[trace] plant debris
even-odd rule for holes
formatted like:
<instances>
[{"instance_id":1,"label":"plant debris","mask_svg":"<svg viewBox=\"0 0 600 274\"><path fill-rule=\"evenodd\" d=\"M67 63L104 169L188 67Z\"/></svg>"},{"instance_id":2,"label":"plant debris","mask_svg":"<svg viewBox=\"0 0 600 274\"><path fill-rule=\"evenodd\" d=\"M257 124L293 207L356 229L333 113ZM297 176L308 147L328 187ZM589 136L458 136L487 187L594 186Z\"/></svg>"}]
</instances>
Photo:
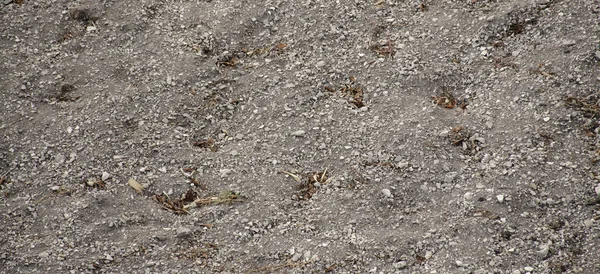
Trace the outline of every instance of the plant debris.
<instances>
[{"instance_id":1,"label":"plant debris","mask_svg":"<svg viewBox=\"0 0 600 274\"><path fill-rule=\"evenodd\" d=\"M191 187L179 199L173 199L167 194L163 192L162 194L154 194L153 197L156 201L162 204L165 209L175 214L181 215L189 213L189 209L202 206L236 202L241 202L244 200L240 198L240 194L229 190L223 191L217 196L203 197L199 199L199 193Z\"/></svg>"},{"instance_id":2,"label":"plant debris","mask_svg":"<svg viewBox=\"0 0 600 274\"><path fill-rule=\"evenodd\" d=\"M201 181L194 176L189 176L188 178L189 182L195 186L196 187L198 187L202 189L206 189L206 187L205 185L201 183Z\"/></svg>"},{"instance_id":3,"label":"plant debris","mask_svg":"<svg viewBox=\"0 0 600 274\"><path fill-rule=\"evenodd\" d=\"M58 94L55 99L60 102L70 102L75 101L81 97L82 96L71 96L70 93L76 89L73 85L67 84L63 84L65 85L62 85Z\"/></svg>"},{"instance_id":4,"label":"plant debris","mask_svg":"<svg viewBox=\"0 0 600 274\"><path fill-rule=\"evenodd\" d=\"M595 205L600 204L600 194L598 194L595 198L591 199L589 199L586 203L587 206L591 206Z\"/></svg>"},{"instance_id":5,"label":"plant debris","mask_svg":"<svg viewBox=\"0 0 600 274\"><path fill-rule=\"evenodd\" d=\"M193 146L197 146L198 147L207 149L213 152L215 152L219 149L218 148L216 145L216 140L212 138L210 138L203 140L199 141L195 141L193 144Z\"/></svg>"},{"instance_id":6,"label":"plant debris","mask_svg":"<svg viewBox=\"0 0 600 274\"><path fill-rule=\"evenodd\" d=\"M272 51L276 51L278 54L282 54L283 53L285 49L288 45L287 43L279 43L275 45L272 49Z\"/></svg>"},{"instance_id":7,"label":"plant debris","mask_svg":"<svg viewBox=\"0 0 600 274\"><path fill-rule=\"evenodd\" d=\"M432 96L432 101L433 99L434 103L445 108L452 109L456 107L458 102L456 99L451 93L444 89L441 93L435 96Z\"/></svg>"},{"instance_id":8,"label":"plant debris","mask_svg":"<svg viewBox=\"0 0 600 274\"><path fill-rule=\"evenodd\" d=\"M343 89L342 92L349 92L350 95L351 93L352 99L348 101L358 108L365 106L362 99L363 95L362 87L358 86L359 87L348 87L347 89Z\"/></svg>"},{"instance_id":9,"label":"plant debris","mask_svg":"<svg viewBox=\"0 0 600 274\"><path fill-rule=\"evenodd\" d=\"M364 100L364 89L362 85L356 83L357 79L353 76L349 76L349 83L344 85L339 88L340 95L344 97L350 97L348 102L354 105L358 108L365 107ZM327 91L333 93L335 93L339 90L326 84L323 88Z\"/></svg>"},{"instance_id":10,"label":"plant debris","mask_svg":"<svg viewBox=\"0 0 600 274\"><path fill-rule=\"evenodd\" d=\"M330 86L326 85L325 84L324 89L327 91L333 93L334 93L338 91L334 88Z\"/></svg>"},{"instance_id":11,"label":"plant debris","mask_svg":"<svg viewBox=\"0 0 600 274\"><path fill-rule=\"evenodd\" d=\"M438 94L431 97L432 98L432 102L439 106L444 107L442 108L452 109L457 107L462 109L466 109L469 104L469 102L467 98L459 99L456 98L452 93L447 90L447 87L442 87L442 91Z\"/></svg>"},{"instance_id":12,"label":"plant debris","mask_svg":"<svg viewBox=\"0 0 600 274\"><path fill-rule=\"evenodd\" d=\"M363 99L364 93L363 86L358 84L356 84L356 78L352 76L349 77L350 84L347 84L340 90L342 95L351 97L350 101L348 102L353 104L358 108L360 108L364 106Z\"/></svg>"},{"instance_id":13,"label":"plant debris","mask_svg":"<svg viewBox=\"0 0 600 274\"><path fill-rule=\"evenodd\" d=\"M453 128L449 131L448 136L452 144L456 146L462 146L463 150L471 152L475 152L481 149L480 144L484 142L484 139L479 137L463 126L461 125Z\"/></svg>"},{"instance_id":14,"label":"plant debris","mask_svg":"<svg viewBox=\"0 0 600 274\"><path fill-rule=\"evenodd\" d=\"M204 206L235 202L243 202L243 199L240 198L240 194L230 190L221 191L218 196L213 196L209 197L199 198L195 200L191 203L184 206L185 211L186 210L191 208Z\"/></svg>"},{"instance_id":15,"label":"plant debris","mask_svg":"<svg viewBox=\"0 0 600 274\"><path fill-rule=\"evenodd\" d=\"M500 219L500 216L497 214L486 209L480 208L476 208L470 211L470 212L473 217L483 217L487 218L491 220L496 220Z\"/></svg>"},{"instance_id":16,"label":"plant debris","mask_svg":"<svg viewBox=\"0 0 600 274\"><path fill-rule=\"evenodd\" d=\"M184 207L186 203L191 203L197 198L198 194L195 190L190 188L185 193L181 195L181 197L177 199L173 199L167 194L163 192L162 194L154 194L152 197L158 202L162 204L165 209L175 214L181 215L189 213Z\"/></svg>"},{"instance_id":17,"label":"plant debris","mask_svg":"<svg viewBox=\"0 0 600 274\"><path fill-rule=\"evenodd\" d=\"M321 185L330 183L334 178L327 176L327 168L322 172L313 172L306 175L303 181L300 176L284 170L280 171L283 173L291 176L295 181L299 183L298 187L297 185L298 191L296 195L295 195L298 199L303 200L309 200L317 192L318 188L317 182L320 186Z\"/></svg>"},{"instance_id":18,"label":"plant debris","mask_svg":"<svg viewBox=\"0 0 600 274\"><path fill-rule=\"evenodd\" d=\"M565 99L565 105L570 108L574 109L580 112L582 116L586 118L582 126L583 131L587 137L596 138L600 129L600 122L597 117L600 117L600 92L596 92L592 94L581 98L570 96ZM599 143L596 141L594 145L595 146L591 161L592 165L600 162L600 148L598 148Z\"/></svg>"},{"instance_id":19,"label":"plant debris","mask_svg":"<svg viewBox=\"0 0 600 274\"><path fill-rule=\"evenodd\" d=\"M516 63L508 61L504 58L500 57L493 59L494 68L496 69L500 69L506 67L508 67L513 69L516 71L518 71L518 66Z\"/></svg>"},{"instance_id":20,"label":"plant debris","mask_svg":"<svg viewBox=\"0 0 600 274\"><path fill-rule=\"evenodd\" d=\"M246 48L242 48L241 51L242 52L248 56L255 56L264 54L268 54L272 52L276 52L277 54L281 54L285 52L285 50L288 46L288 44L283 42L281 42L271 46L265 46L257 48L251 50Z\"/></svg>"},{"instance_id":21,"label":"plant debris","mask_svg":"<svg viewBox=\"0 0 600 274\"><path fill-rule=\"evenodd\" d=\"M459 145L466 140L470 139L470 134L464 129L466 128L462 126L458 126L453 128L452 128L449 134L450 137L453 144L454 145Z\"/></svg>"},{"instance_id":22,"label":"plant debris","mask_svg":"<svg viewBox=\"0 0 600 274\"><path fill-rule=\"evenodd\" d=\"M8 176L8 172L5 173L1 175L0 176L0 189L1 189L3 185L8 184L11 182L9 177Z\"/></svg>"},{"instance_id":23,"label":"plant debris","mask_svg":"<svg viewBox=\"0 0 600 274\"><path fill-rule=\"evenodd\" d=\"M529 70L530 73L533 74L539 74L547 78L555 76L555 73L548 71L548 70L547 66L543 63L539 63L536 68L530 69Z\"/></svg>"},{"instance_id":24,"label":"plant debris","mask_svg":"<svg viewBox=\"0 0 600 274\"><path fill-rule=\"evenodd\" d=\"M181 171L191 173L197 170L197 168L195 167L186 167L181 169L183 170Z\"/></svg>"},{"instance_id":25,"label":"plant debris","mask_svg":"<svg viewBox=\"0 0 600 274\"><path fill-rule=\"evenodd\" d=\"M416 262L420 264L422 264L426 262L427 260L428 259L424 256L417 254L415 257Z\"/></svg>"},{"instance_id":26,"label":"plant debris","mask_svg":"<svg viewBox=\"0 0 600 274\"><path fill-rule=\"evenodd\" d=\"M224 67L233 68L237 67L238 61L239 63L239 59L236 55L230 54L231 55L227 55L221 58L216 62L216 66L222 68Z\"/></svg>"},{"instance_id":27,"label":"plant debris","mask_svg":"<svg viewBox=\"0 0 600 274\"><path fill-rule=\"evenodd\" d=\"M186 177L193 186L199 188L203 190L207 190L207 186L200 181L201 180L197 178L197 168L188 167L186 168L182 168L181 170L182 174Z\"/></svg>"},{"instance_id":28,"label":"plant debris","mask_svg":"<svg viewBox=\"0 0 600 274\"><path fill-rule=\"evenodd\" d=\"M585 113L586 117L594 117L600 113L600 98L595 98L596 93L591 96L589 96L583 99L573 97L569 97L564 100L567 106L574 108Z\"/></svg>"},{"instance_id":29,"label":"plant debris","mask_svg":"<svg viewBox=\"0 0 600 274\"><path fill-rule=\"evenodd\" d=\"M337 264L332 264L334 265L331 265L328 267L324 269L325 273L329 273L335 270L338 266Z\"/></svg>"},{"instance_id":30,"label":"plant debris","mask_svg":"<svg viewBox=\"0 0 600 274\"><path fill-rule=\"evenodd\" d=\"M389 58L393 58L396 52L396 51L391 41L391 40L388 39L387 41L378 42L370 47L370 50L374 52L379 56L386 58L391 57Z\"/></svg>"},{"instance_id":31,"label":"plant debris","mask_svg":"<svg viewBox=\"0 0 600 274\"><path fill-rule=\"evenodd\" d=\"M93 179L89 179L83 183L86 188L90 188L103 189L106 187L105 183L99 178L91 178Z\"/></svg>"},{"instance_id":32,"label":"plant debris","mask_svg":"<svg viewBox=\"0 0 600 274\"><path fill-rule=\"evenodd\" d=\"M500 48L505 46L505 43L503 41L499 40L495 41L494 41L490 43L491 46L495 48Z\"/></svg>"},{"instance_id":33,"label":"plant debris","mask_svg":"<svg viewBox=\"0 0 600 274\"><path fill-rule=\"evenodd\" d=\"M128 181L128 185L134 189L135 189L138 194L142 194L144 189L144 187L135 180L136 179L130 178Z\"/></svg>"}]
</instances>

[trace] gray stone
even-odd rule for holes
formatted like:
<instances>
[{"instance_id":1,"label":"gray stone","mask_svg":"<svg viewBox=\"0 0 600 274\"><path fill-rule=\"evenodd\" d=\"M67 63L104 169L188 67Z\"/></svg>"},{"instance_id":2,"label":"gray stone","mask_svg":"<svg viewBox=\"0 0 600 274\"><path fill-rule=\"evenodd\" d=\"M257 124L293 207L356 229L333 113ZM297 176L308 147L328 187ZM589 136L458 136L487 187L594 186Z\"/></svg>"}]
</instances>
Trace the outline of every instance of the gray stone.
<instances>
[{"instance_id":1,"label":"gray stone","mask_svg":"<svg viewBox=\"0 0 600 274\"><path fill-rule=\"evenodd\" d=\"M305 260L309 260L311 256L311 254L310 250L308 250L304 252L303 256Z\"/></svg>"},{"instance_id":2,"label":"gray stone","mask_svg":"<svg viewBox=\"0 0 600 274\"><path fill-rule=\"evenodd\" d=\"M407 267L408 265L409 264L405 261L401 261L397 262L393 264L394 268L399 269L403 269Z\"/></svg>"},{"instance_id":3,"label":"gray stone","mask_svg":"<svg viewBox=\"0 0 600 274\"><path fill-rule=\"evenodd\" d=\"M56 165L61 165L66 161L66 157L62 154L58 153L54 158Z\"/></svg>"},{"instance_id":4,"label":"gray stone","mask_svg":"<svg viewBox=\"0 0 600 274\"><path fill-rule=\"evenodd\" d=\"M188 236L192 233L192 230L188 228L184 227L179 227L177 230L177 237L182 238L184 238Z\"/></svg>"},{"instance_id":5,"label":"gray stone","mask_svg":"<svg viewBox=\"0 0 600 274\"><path fill-rule=\"evenodd\" d=\"M291 135L297 137L301 137L305 135L305 131L303 130L299 130L292 132Z\"/></svg>"},{"instance_id":6,"label":"gray stone","mask_svg":"<svg viewBox=\"0 0 600 274\"><path fill-rule=\"evenodd\" d=\"M389 198L393 198L393 196L390 190L388 189L383 189L381 190L383 194L383 195Z\"/></svg>"},{"instance_id":7,"label":"gray stone","mask_svg":"<svg viewBox=\"0 0 600 274\"><path fill-rule=\"evenodd\" d=\"M298 252L294 254L292 258L292 261L296 262L297 261L304 255L300 252Z\"/></svg>"},{"instance_id":8,"label":"gray stone","mask_svg":"<svg viewBox=\"0 0 600 274\"><path fill-rule=\"evenodd\" d=\"M550 243L546 243L548 244L541 245L539 251L538 249L537 254L540 259L546 259L549 253Z\"/></svg>"},{"instance_id":9,"label":"gray stone","mask_svg":"<svg viewBox=\"0 0 600 274\"><path fill-rule=\"evenodd\" d=\"M232 170L230 169L221 169L220 171L220 175L221 177L225 177L232 173Z\"/></svg>"},{"instance_id":10,"label":"gray stone","mask_svg":"<svg viewBox=\"0 0 600 274\"><path fill-rule=\"evenodd\" d=\"M448 184L453 182L457 175L455 172L450 172L452 173L447 173L444 177L443 182Z\"/></svg>"},{"instance_id":11,"label":"gray stone","mask_svg":"<svg viewBox=\"0 0 600 274\"><path fill-rule=\"evenodd\" d=\"M401 162L397 164L397 168L405 168L409 166L409 163L407 162Z\"/></svg>"},{"instance_id":12,"label":"gray stone","mask_svg":"<svg viewBox=\"0 0 600 274\"><path fill-rule=\"evenodd\" d=\"M576 44L576 41L572 39L567 40L563 41L563 46L572 46Z\"/></svg>"},{"instance_id":13,"label":"gray stone","mask_svg":"<svg viewBox=\"0 0 600 274\"><path fill-rule=\"evenodd\" d=\"M111 175L107 172L103 171L105 172L102 172L101 179L103 181L105 181L111 178Z\"/></svg>"},{"instance_id":14,"label":"gray stone","mask_svg":"<svg viewBox=\"0 0 600 274\"><path fill-rule=\"evenodd\" d=\"M423 256L427 259L429 259L433 256L433 252L428 250L425 252L425 256Z\"/></svg>"}]
</instances>

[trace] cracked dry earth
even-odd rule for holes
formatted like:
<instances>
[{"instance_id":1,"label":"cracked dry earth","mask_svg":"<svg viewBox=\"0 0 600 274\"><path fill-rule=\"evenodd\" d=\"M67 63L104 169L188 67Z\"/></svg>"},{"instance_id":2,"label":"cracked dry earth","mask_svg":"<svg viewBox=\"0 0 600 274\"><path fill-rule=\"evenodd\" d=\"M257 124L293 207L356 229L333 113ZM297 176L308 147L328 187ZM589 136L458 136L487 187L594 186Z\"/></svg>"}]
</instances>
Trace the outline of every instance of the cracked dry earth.
<instances>
[{"instance_id":1,"label":"cracked dry earth","mask_svg":"<svg viewBox=\"0 0 600 274\"><path fill-rule=\"evenodd\" d=\"M593 0L403 0L274 1L146 0L127 1L5 0L0 5L0 273L557 273L600 273L600 136L600 37L600 2Z\"/></svg>"}]
</instances>

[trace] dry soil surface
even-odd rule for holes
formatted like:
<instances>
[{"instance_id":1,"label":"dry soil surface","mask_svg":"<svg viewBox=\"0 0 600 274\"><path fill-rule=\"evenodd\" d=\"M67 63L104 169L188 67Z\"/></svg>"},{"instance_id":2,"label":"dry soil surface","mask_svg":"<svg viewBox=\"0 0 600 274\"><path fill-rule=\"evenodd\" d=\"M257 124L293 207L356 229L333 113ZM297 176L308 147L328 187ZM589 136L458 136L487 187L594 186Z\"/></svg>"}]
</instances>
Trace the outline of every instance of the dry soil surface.
<instances>
[{"instance_id":1,"label":"dry soil surface","mask_svg":"<svg viewBox=\"0 0 600 274\"><path fill-rule=\"evenodd\" d=\"M0 8L0 273L562 273L600 273L600 123L600 3L595 0L363 0L299 1L136 0L126 1L2 0Z\"/></svg>"}]
</instances>

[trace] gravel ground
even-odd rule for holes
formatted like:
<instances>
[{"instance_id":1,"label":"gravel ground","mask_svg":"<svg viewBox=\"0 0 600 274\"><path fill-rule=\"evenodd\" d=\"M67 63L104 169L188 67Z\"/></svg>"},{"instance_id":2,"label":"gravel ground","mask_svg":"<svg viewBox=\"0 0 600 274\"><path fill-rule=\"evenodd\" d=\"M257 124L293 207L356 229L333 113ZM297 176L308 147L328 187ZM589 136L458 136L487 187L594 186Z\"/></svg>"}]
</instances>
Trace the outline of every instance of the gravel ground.
<instances>
[{"instance_id":1,"label":"gravel ground","mask_svg":"<svg viewBox=\"0 0 600 274\"><path fill-rule=\"evenodd\" d=\"M286 1L136 0L128 1L4 0L0 4L0 273L563 273L600 273L600 70L600 2L595 0L388 0Z\"/></svg>"}]
</instances>

